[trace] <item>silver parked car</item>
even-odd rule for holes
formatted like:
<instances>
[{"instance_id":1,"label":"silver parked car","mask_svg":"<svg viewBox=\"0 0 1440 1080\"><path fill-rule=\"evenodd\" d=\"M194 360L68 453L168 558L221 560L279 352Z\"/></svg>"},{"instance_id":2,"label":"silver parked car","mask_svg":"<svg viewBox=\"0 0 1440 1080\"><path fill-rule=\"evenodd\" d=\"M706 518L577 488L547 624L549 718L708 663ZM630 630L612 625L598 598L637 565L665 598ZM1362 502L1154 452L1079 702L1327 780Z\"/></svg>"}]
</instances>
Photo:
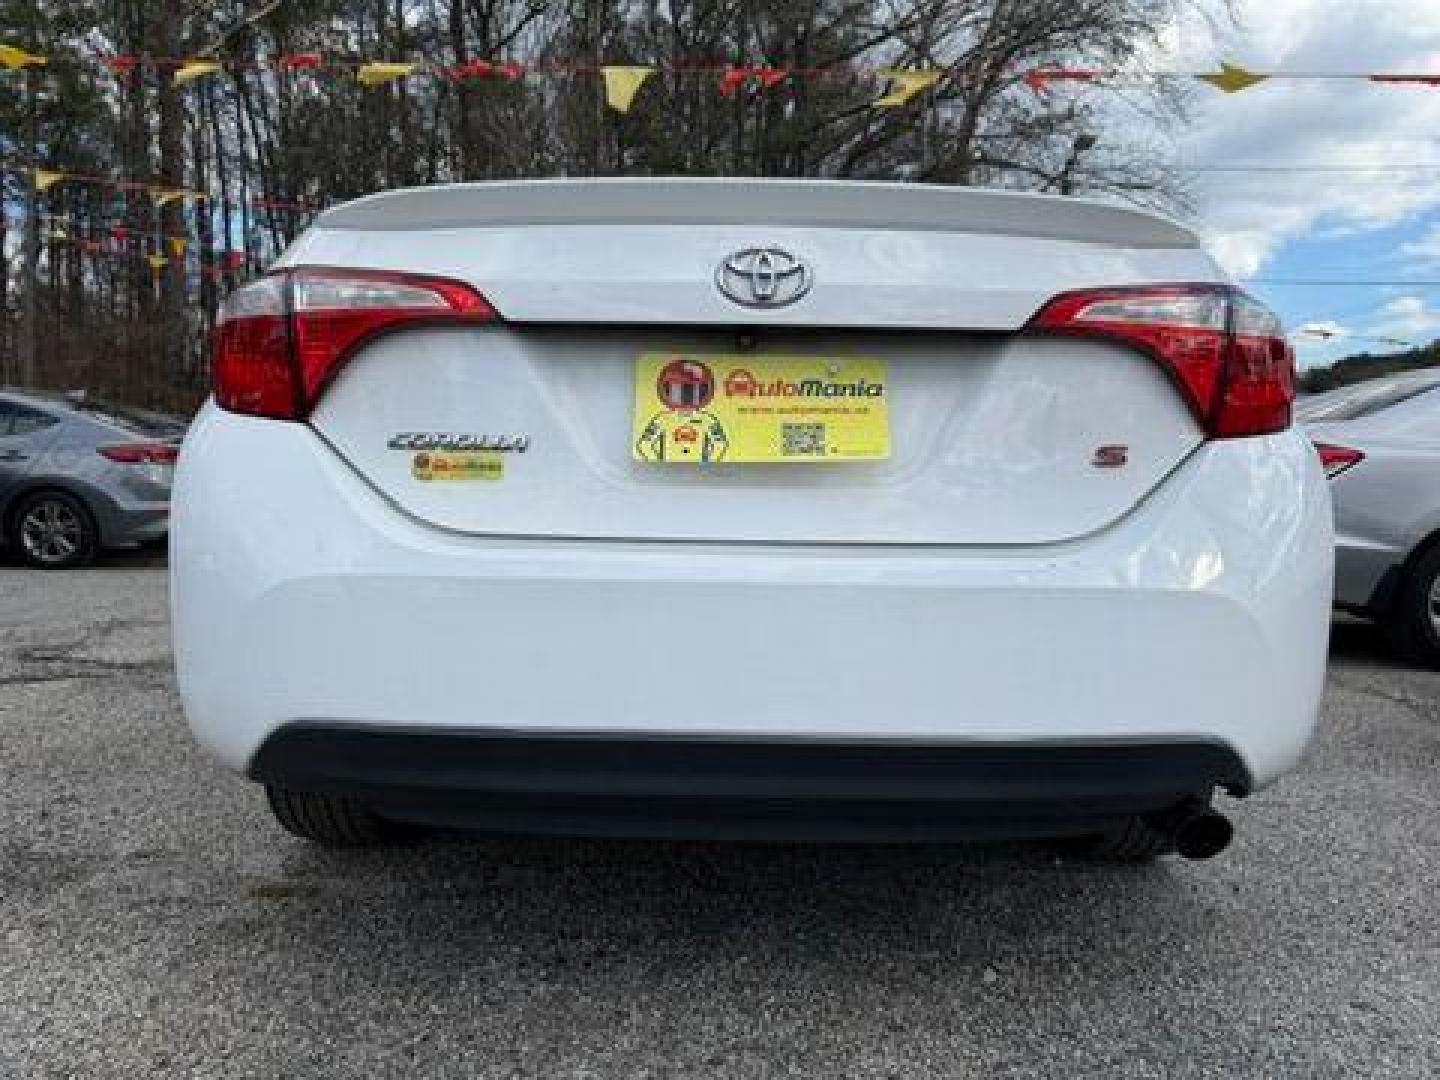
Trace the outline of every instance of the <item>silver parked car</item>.
<instances>
[{"instance_id":1,"label":"silver parked car","mask_svg":"<svg viewBox=\"0 0 1440 1080\"><path fill-rule=\"evenodd\" d=\"M131 545L164 539L168 529L172 475L186 424L175 417L103 403L78 395L63 397L0 388L0 537L30 565L51 570L85 563L102 547Z\"/></svg>"},{"instance_id":2,"label":"silver parked car","mask_svg":"<svg viewBox=\"0 0 1440 1080\"><path fill-rule=\"evenodd\" d=\"M1440 391L1439 369L1384 377L1309 398L1297 404L1297 418L1308 428L1332 483L1337 532L1336 605L1381 623L1404 655L1440 667Z\"/></svg>"}]
</instances>

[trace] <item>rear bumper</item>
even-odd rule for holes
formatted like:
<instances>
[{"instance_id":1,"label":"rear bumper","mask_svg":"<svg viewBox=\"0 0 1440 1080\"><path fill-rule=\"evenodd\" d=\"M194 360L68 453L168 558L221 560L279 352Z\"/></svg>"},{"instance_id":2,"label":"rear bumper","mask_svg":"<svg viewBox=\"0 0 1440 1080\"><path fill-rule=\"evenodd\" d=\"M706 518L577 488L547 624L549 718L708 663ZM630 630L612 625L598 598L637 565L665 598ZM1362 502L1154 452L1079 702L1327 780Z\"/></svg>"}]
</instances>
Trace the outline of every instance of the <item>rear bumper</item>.
<instances>
[{"instance_id":1,"label":"rear bumper","mask_svg":"<svg viewBox=\"0 0 1440 1080\"><path fill-rule=\"evenodd\" d=\"M248 770L272 734L295 723L554 736L895 743L976 748L1111 744L1215 744L1234 754L1251 786L1261 787L1297 764L1313 730L1323 674L1334 572L1328 496L1312 449L1293 434L1205 445L1129 516L1099 534L1062 544L1026 548L828 547L576 541L460 536L413 522L376 493L305 427L206 411L191 429L177 478L171 558L177 670L185 710L199 740L232 769Z\"/></svg>"},{"instance_id":2,"label":"rear bumper","mask_svg":"<svg viewBox=\"0 0 1440 1080\"><path fill-rule=\"evenodd\" d=\"M1098 830L1128 815L1166 812L1191 801L1208 802L1215 786L1243 796L1251 782L1235 752L1215 743L992 745L903 744L825 740L703 740L657 737L575 736L311 724L287 726L269 735L249 766L251 778L293 789L357 796L388 817L431 824L499 830L601 835L728 836L810 839L934 840L993 835L1051 835Z\"/></svg>"}]
</instances>

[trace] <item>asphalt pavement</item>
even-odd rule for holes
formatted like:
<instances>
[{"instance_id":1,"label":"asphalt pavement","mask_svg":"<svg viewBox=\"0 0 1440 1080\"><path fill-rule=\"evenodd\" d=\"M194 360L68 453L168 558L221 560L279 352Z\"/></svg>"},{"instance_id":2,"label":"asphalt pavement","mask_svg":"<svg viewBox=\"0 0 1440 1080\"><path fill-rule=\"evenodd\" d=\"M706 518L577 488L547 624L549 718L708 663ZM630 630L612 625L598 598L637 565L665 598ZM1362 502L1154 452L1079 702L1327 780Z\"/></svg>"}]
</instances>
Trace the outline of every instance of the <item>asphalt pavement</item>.
<instances>
[{"instance_id":1,"label":"asphalt pavement","mask_svg":"<svg viewBox=\"0 0 1440 1080\"><path fill-rule=\"evenodd\" d=\"M326 854L278 831L257 788L212 766L188 740L170 672L164 567L139 554L59 575L0 564L0 1077L627 1077L1064 1077L1440 1077L1440 674L1397 666L1368 626L1337 625L1321 736L1303 772L1232 810L1238 842L1216 861L1126 868L1063 861L1042 844L911 848L774 846L479 838L371 853Z\"/></svg>"}]
</instances>

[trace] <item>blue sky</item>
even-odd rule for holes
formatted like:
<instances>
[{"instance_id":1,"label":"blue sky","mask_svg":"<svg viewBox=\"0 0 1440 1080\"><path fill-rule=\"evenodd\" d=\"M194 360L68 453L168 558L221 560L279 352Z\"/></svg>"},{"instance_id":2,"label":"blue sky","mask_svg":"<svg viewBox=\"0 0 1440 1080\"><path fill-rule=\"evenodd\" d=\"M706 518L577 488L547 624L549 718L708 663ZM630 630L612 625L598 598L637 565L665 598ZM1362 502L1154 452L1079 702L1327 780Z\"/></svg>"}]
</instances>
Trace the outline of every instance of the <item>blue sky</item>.
<instances>
[{"instance_id":1,"label":"blue sky","mask_svg":"<svg viewBox=\"0 0 1440 1080\"><path fill-rule=\"evenodd\" d=\"M1245 285L1283 315L1289 328L1309 327L1336 337L1296 337L1301 358L1307 365L1357 351L1391 352L1403 344L1426 344L1440 336L1440 275L1432 258L1419 257L1415 250L1433 230L1440 228L1440 212L1419 212L1392 226L1335 233L1321 225L1284 242ZM1326 279L1327 284L1300 284L1314 279ZM1360 279L1374 284L1349 284Z\"/></svg>"},{"instance_id":2,"label":"blue sky","mask_svg":"<svg viewBox=\"0 0 1440 1080\"><path fill-rule=\"evenodd\" d=\"M1320 363L1351 352L1394 348L1371 337L1390 337L1422 345L1440 337L1440 88L1377 85L1351 79L1267 82L1232 96L1203 88L1196 94L1192 124L1174 142L1178 163L1194 169L1195 223L1213 254L1255 293L1276 308L1292 328L1312 326L1332 332L1329 342L1296 340L1301 365ZM1207 70L1224 60L1255 71L1440 73L1440 0L1236 0L1237 26L1203 22L1183 0L1176 3L1191 14L1179 19L1158 66ZM1266 172L1211 172L1235 166L1261 166Z\"/></svg>"}]
</instances>

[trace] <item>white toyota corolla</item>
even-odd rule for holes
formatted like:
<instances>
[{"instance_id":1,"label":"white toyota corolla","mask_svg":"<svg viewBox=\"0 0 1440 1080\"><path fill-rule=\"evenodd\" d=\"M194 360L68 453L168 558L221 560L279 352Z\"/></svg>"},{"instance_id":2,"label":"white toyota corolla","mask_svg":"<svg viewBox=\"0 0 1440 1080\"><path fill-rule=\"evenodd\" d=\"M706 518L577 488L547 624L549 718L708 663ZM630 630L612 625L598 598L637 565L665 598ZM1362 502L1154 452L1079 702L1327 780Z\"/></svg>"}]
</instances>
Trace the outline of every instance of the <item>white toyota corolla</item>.
<instances>
[{"instance_id":1,"label":"white toyota corolla","mask_svg":"<svg viewBox=\"0 0 1440 1080\"><path fill-rule=\"evenodd\" d=\"M1314 449L1291 428L1294 361L1275 317L1226 281L1190 232L1167 220L1102 203L989 191L840 182L725 180L597 180L460 185L384 193L326 211L271 272L228 298L216 337L214 399L188 433L174 494L173 601L179 688L197 738L224 763L262 783L283 826L322 844L374 843L414 823L546 832L933 840L976 835L1067 835L1112 858L1215 854L1231 837L1214 795L1246 796L1295 767L1313 731L1325 660L1332 577L1331 506Z\"/></svg>"}]
</instances>

